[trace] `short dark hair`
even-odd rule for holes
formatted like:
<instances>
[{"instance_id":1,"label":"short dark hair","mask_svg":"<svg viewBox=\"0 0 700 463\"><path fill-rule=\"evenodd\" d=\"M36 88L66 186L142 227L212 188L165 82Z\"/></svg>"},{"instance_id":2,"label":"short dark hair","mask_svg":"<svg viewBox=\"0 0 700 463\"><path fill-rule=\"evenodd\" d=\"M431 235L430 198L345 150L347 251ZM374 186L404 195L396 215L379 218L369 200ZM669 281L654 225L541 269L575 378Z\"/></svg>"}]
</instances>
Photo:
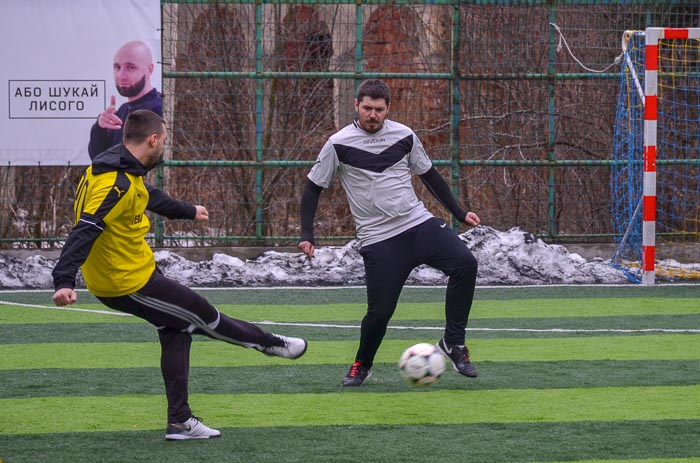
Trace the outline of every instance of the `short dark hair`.
<instances>
[{"instance_id":1,"label":"short dark hair","mask_svg":"<svg viewBox=\"0 0 700 463\"><path fill-rule=\"evenodd\" d=\"M391 99L391 93L389 87L382 80L376 79L369 79L362 82L358 87L356 100L359 102L366 96L372 99L384 99L387 105L389 104Z\"/></svg>"},{"instance_id":2,"label":"short dark hair","mask_svg":"<svg viewBox=\"0 0 700 463\"><path fill-rule=\"evenodd\" d=\"M123 143L140 144L147 140L151 135L156 134L159 136L164 132L164 120L153 111L145 109L140 109L129 114L124 125L123 134Z\"/></svg>"}]
</instances>

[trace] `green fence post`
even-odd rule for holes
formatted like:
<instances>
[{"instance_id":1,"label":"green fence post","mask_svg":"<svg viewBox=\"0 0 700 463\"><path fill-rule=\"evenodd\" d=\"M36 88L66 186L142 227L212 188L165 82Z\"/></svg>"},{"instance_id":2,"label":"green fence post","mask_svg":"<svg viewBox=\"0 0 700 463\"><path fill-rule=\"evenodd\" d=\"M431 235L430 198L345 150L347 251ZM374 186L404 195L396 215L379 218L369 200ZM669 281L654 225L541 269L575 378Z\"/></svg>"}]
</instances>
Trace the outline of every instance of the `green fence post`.
<instances>
[{"instance_id":1,"label":"green fence post","mask_svg":"<svg viewBox=\"0 0 700 463\"><path fill-rule=\"evenodd\" d=\"M156 247L163 247L164 245L165 226L163 217L157 214L154 214L154 242ZM155 185L157 188L162 190L164 185L164 164L160 162L157 166L155 170Z\"/></svg>"},{"instance_id":2,"label":"green fence post","mask_svg":"<svg viewBox=\"0 0 700 463\"><path fill-rule=\"evenodd\" d=\"M263 242L263 205L264 199L262 193L264 176L262 162L264 158L263 151L263 78L259 75L263 70L262 62L263 60L263 9L262 0L256 0L255 9L255 32L256 42L255 47L256 59L255 64L256 68L255 85L256 92L255 101L255 126L256 160L261 164L256 167L255 184L255 231L256 241Z\"/></svg>"},{"instance_id":3,"label":"green fence post","mask_svg":"<svg viewBox=\"0 0 700 463\"><path fill-rule=\"evenodd\" d=\"M355 95L363 77L363 67L362 63L363 57L363 49L362 45L363 29L362 25L363 21L363 12L361 0L357 0L355 14L356 12L355 22L356 20L355 29L356 33L355 42Z\"/></svg>"},{"instance_id":4,"label":"green fence post","mask_svg":"<svg viewBox=\"0 0 700 463\"><path fill-rule=\"evenodd\" d=\"M460 62L459 58L460 42L460 12L459 3L453 4L452 19L451 76L450 80L452 101L451 108L451 134L450 139L451 165L451 175L450 179L452 192L458 199L460 196L459 180L460 176L460 117L461 113L460 94L460 70L459 66ZM454 217L452 217L452 228L458 231L460 222ZM465 206L469 207L469 200L466 196Z\"/></svg>"},{"instance_id":5,"label":"green fence post","mask_svg":"<svg viewBox=\"0 0 700 463\"><path fill-rule=\"evenodd\" d=\"M548 77L548 128L547 153L549 161L553 164L556 160L555 146L556 140L556 105L555 98L556 76L556 68L555 64L557 41L553 28L549 28L549 35ZM556 189L555 168L551 165L548 169L548 217L547 234L549 239L554 238L557 234L556 219ZM556 17L557 11L556 4L550 2L549 19L550 23L556 24Z\"/></svg>"}]
</instances>

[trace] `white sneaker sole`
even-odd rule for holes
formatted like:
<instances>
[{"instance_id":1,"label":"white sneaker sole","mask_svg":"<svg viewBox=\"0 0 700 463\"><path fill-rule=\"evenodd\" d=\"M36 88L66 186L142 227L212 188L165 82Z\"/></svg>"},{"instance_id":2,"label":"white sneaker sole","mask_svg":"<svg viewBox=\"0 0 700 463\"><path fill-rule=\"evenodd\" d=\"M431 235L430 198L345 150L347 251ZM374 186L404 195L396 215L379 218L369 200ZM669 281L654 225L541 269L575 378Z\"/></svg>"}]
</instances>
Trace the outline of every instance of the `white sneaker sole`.
<instances>
[{"instance_id":1,"label":"white sneaker sole","mask_svg":"<svg viewBox=\"0 0 700 463\"><path fill-rule=\"evenodd\" d=\"M180 434L166 434L165 437L166 440L172 440L170 441L179 440L199 439L220 438L222 434L218 434L209 436L204 435L200 436L191 436Z\"/></svg>"}]
</instances>

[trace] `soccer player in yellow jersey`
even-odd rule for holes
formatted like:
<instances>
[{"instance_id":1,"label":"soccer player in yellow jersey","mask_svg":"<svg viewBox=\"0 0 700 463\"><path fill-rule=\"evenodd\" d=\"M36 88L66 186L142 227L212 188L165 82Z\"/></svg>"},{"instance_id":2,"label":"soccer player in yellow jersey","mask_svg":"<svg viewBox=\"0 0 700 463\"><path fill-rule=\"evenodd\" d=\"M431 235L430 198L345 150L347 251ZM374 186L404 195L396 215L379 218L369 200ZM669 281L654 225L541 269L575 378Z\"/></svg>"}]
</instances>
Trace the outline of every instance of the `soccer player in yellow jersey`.
<instances>
[{"instance_id":1,"label":"soccer player in yellow jersey","mask_svg":"<svg viewBox=\"0 0 700 463\"><path fill-rule=\"evenodd\" d=\"M75 284L77 271L81 268L88 290L108 307L137 316L151 323L157 328L161 345L161 367L168 402L166 440L220 437L220 432L205 425L192 412L188 403L188 380L190 349L193 334L200 334L247 348L253 348L267 355L295 359L306 353L307 343L304 339L283 336L264 331L254 324L226 316L193 290L165 277L157 268L153 252L145 240L150 225L146 210L174 219L209 220L206 207L175 200L162 191L144 182L142 177L160 162L168 132L162 118L150 110L137 110L129 115L124 126L123 142L96 156L79 181L74 207L75 225L67 238L60 257L53 271L55 291L53 298L56 305L62 306L76 302Z\"/></svg>"}]
</instances>

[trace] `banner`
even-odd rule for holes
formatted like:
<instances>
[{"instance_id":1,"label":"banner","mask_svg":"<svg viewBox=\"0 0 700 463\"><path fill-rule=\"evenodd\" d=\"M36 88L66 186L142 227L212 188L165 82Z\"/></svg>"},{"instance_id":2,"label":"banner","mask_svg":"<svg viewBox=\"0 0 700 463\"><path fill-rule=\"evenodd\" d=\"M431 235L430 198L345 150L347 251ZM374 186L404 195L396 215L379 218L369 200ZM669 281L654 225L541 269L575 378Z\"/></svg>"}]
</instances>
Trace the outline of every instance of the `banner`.
<instances>
[{"instance_id":1,"label":"banner","mask_svg":"<svg viewBox=\"0 0 700 463\"><path fill-rule=\"evenodd\" d=\"M162 90L160 0L3 0L0 9L0 39L4 45L0 50L0 167L18 165L86 165L90 163L88 149L91 127L116 95L116 108L128 101L116 89L113 67L115 54L126 42L142 42L150 48L154 66L151 82L156 89Z\"/></svg>"}]
</instances>

